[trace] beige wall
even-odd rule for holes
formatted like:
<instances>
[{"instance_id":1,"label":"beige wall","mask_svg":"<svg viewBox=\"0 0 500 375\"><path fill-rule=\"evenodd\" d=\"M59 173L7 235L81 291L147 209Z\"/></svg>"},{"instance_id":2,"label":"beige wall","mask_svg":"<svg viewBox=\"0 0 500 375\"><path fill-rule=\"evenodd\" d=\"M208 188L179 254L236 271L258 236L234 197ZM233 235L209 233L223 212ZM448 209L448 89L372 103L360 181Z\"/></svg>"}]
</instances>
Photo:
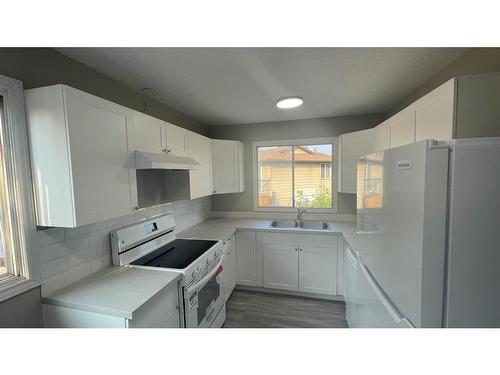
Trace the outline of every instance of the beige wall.
<instances>
[{"instance_id":1,"label":"beige wall","mask_svg":"<svg viewBox=\"0 0 500 375\"><path fill-rule=\"evenodd\" d=\"M461 56L432 77L406 97L404 98L387 112L386 117L387 118L400 111L413 102L442 84L451 78L462 75L485 73L500 71L500 48L471 48Z\"/></svg>"},{"instance_id":2,"label":"beige wall","mask_svg":"<svg viewBox=\"0 0 500 375\"><path fill-rule=\"evenodd\" d=\"M191 118L153 99L142 96L139 92L116 81L107 76L100 73L95 70L65 56L50 48L0 48L0 74L23 81L24 89L57 84L66 84L81 90L136 110L141 111L161 119L202 134L207 135L207 127Z\"/></svg>"},{"instance_id":3,"label":"beige wall","mask_svg":"<svg viewBox=\"0 0 500 375\"><path fill-rule=\"evenodd\" d=\"M212 195L212 211L226 211L249 212L254 210L253 195L253 175L252 152L252 142L257 141L330 137L336 137L344 133L370 128L375 126L383 120L383 114L372 114L371 115L349 116L277 122L268 123L216 126L209 127L209 137L219 139L241 140L244 144L245 168L245 192L240 194ZM338 193L338 213L355 214L356 210L355 194L342 194Z\"/></svg>"}]
</instances>

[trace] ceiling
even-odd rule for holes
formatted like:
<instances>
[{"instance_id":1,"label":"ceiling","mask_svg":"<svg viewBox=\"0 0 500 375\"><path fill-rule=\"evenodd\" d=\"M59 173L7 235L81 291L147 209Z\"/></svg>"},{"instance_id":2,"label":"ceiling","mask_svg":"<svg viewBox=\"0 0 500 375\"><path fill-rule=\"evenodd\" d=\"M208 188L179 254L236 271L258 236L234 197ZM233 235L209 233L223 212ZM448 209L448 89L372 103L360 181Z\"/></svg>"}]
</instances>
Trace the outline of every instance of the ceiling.
<instances>
[{"instance_id":1,"label":"ceiling","mask_svg":"<svg viewBox=\"0 0 500 375\"><path fill-rule=\"evenodd\" d=\"M278 121L385 112L467 50L462 48L59 48L58 51L135 89L151 88L155 91L149 96L207 125L219 125ZM279 110L275 105L277 99L294 95L303 97L305 103L297 109Z\"/></svg>"}]
</instances>

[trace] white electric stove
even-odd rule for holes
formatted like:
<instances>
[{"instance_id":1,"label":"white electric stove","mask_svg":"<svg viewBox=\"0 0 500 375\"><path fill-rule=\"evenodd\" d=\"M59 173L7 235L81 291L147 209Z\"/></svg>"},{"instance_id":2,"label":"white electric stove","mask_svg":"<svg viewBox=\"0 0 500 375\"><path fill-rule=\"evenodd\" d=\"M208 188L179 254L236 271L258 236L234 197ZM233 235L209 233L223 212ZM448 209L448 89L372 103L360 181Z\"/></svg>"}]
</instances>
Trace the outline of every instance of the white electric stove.
<instances>
[{"instance_id":1,"label":"white electric stove","mask_svg":"<svg viewBox=\"0 0 500 375\"><path fill-rule=\"evenodd\" d=\"M162 215L150 220L128 226L111 232L111 240L113 261L115 265L153 269L160 271L168 271L182 274L181 287L183 305L184 327L191 328L221 327L225 320L225 309L223 291L223 270L222 266L223 252L223 242L218 240L177 239L175 235L175 221L173 215Z\"/></svg>"}]
</instances>

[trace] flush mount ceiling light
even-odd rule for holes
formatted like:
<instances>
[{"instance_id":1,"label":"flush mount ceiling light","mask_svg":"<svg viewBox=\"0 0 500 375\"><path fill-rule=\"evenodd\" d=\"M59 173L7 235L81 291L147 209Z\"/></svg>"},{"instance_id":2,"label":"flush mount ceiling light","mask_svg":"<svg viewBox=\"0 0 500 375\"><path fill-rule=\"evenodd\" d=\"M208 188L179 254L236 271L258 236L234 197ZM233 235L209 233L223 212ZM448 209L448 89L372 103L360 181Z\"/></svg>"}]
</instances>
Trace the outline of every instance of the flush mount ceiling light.
<instances>
[{"instance_id":1,"label":"flush mount ceiling light","mask_svg":"<svg viewBox=\"0 0 500 375\"><path fill-rule=\"evenodd\" d=\"M281 99L277 101L276 106L281 109L286 109L295 108L301 106L303 103L303 99L300 97L287 97Z\"/></svg>"}]
</instances>

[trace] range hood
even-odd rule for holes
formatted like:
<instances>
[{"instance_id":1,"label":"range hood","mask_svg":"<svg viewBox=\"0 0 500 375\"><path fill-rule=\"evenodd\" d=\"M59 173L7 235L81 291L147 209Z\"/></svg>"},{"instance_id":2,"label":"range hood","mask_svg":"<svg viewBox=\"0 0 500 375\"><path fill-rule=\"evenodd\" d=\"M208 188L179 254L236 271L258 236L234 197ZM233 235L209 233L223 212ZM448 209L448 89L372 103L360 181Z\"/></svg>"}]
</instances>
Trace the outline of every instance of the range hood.
<instances>
[{"instance_id":1,"label":"range hood","mask_svg":"<svg viewBox=\"0 0 500 375\"><path fill-rule=\"evenodd\" d=\"M192 170L199 169L199 163L195 159L187 157L173 155L168 153L165 154L161 153L150 153L138 151L135 151L135 155L136 169L145 170L155 169L174 170Z\"/></svg>"}]
</instances>

